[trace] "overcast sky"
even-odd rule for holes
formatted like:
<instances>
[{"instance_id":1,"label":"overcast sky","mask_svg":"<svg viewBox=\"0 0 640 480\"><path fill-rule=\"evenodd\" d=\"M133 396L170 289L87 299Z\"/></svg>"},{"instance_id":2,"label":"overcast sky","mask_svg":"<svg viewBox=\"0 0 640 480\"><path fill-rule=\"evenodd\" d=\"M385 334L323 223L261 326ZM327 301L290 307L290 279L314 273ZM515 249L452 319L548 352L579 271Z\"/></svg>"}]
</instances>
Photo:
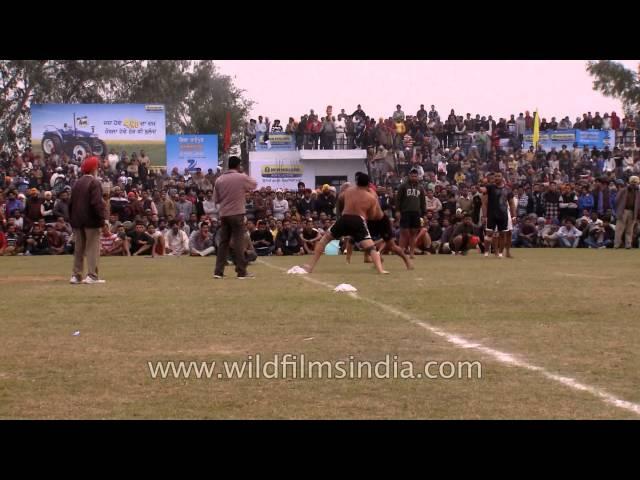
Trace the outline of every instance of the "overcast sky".
<instances>
[{"instance_id":1,"label":"overcast sky","mask_svg":"<svg viewBox=\"0 0 640 480\"><path fill-rule=\"evenodd\" d=\"M415 114L422 102L428 110L434 103L442 118L454 107L457 114L476 113L486 116L490 114L496 119L538 108L540 115L549 121L553 115L559 120L568 114L573 122L576 116L591 111L622 113L621 103L592 90L592 79L585 70L586 60L520 61L495 61L483 60L461 61L363 61L225 60L215 61L222 73L233 76L235 84L246 91L246 96L256 102L251 113L252 118L262 115L286 124L290 116L298 117L312 108L318 113L324 113L327 105L332 105L335 116L343 107L348 114L353 112L359 102L366 114L377 118L390 116L399 102L405 114ZM623 60L623 64L637 72L639 61Z\"/></svg>"}]
</instances>

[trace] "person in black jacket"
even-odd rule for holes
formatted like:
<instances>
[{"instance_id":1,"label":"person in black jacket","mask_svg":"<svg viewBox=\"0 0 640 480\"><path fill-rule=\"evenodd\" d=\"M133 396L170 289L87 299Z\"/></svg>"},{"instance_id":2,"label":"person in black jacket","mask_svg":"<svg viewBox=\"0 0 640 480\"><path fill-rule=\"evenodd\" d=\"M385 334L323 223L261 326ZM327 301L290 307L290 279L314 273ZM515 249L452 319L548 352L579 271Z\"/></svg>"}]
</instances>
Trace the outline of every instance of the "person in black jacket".
<instances>
[{"instance_id":1,"label":"person in black jacket","mask_svg":"<svg viewBox=\"0 0 640 480\"><path fill-rule=\"evenodd\" d=\"M98 261L100 257L100 229L105 222L107 209L103 199L102 184L96 177L99 166L99 160L95 157L87 157L83 162L81 168L84 175L77 180L72 189L69 207L70 222L73 229L73 234L75 243L73 273L70 283L75 284L83 283L87 284L106 283L98 277ZM88 273L86 278L82 280L85 256L87 260Z\"/></svg>"},{"instance_id":2,"label":"person in black jacket","mask_svg":"<svg viewBox=\"0 0 640 480\"><path fill-rule=\"evenodd\" d=\"M319 214L323 212L330 217L334 216L335 201L335 197L332 193L329 185L325 184L322 189L322 193L318 197L316 201L316 207Z\"/></svg>"},{"instance_id":3,"label":"person in black jacket","mask_svg":"<svg viewBox=\"0 0 640 480\"><path fill-rule=\"evenodd\" d=\"M400 240L400 246L405 252L408 245L410 258L413 260L416 243L416 238L421 227L420 220L426 212L426 193L423 187L419 183L418 171L412 168L407 181L402 183L398 189L397 196L397 205L401 213L400 226L401 231Z\"/></svg>"}]
</instances>

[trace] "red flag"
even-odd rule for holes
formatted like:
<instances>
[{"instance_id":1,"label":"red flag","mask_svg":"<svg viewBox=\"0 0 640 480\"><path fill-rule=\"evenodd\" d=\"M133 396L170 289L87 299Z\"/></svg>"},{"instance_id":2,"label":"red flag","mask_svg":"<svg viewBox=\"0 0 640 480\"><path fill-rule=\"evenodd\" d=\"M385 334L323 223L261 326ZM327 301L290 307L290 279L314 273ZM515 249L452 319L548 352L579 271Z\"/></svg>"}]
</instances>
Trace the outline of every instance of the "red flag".
<instances>
[{"instance_id":1,"label":"red flag","mask_svg":"<svg viewBox=\"0 0 640 480\"><path fill-rule=\"evenodd\" d=\"M227 111L226 116L226 121L224 137L223 150L226 153L228 153L231 145L231 123L230 112Z\"/></svg>"}]
</instances>

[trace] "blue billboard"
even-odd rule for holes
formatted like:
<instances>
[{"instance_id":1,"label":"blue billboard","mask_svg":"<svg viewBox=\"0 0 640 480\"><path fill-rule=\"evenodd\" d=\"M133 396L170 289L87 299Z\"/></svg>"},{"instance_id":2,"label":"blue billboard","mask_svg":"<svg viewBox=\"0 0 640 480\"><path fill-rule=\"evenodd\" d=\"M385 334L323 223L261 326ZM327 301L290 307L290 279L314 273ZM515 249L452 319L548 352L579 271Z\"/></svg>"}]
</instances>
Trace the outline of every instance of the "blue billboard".
<instances>
[{"instance_id":1,"label":"blue billboard","mask_svg":"<svg viewBox=\"0 0 640 480\"><path fill-rule=\"evenodd\" d=\"M105 156L113 150L119 154L124 151L130 156L135 151L138 155L143 149L154 166L162 166L166 164L165 140L166 136L165 113L165 105L151 104L33 104L31 110L32 146L34 153L43 153L48 155L53 153L64 154L76 159L89 155Z\"/></svg>"},{"instance_id":2,"label":"blue billboard","mask_svg":"<svg viewBox=\"0 0 640 480\"><path fill-rule=\"evenodd\" d=\"M166 138L167 162L167 171L170 172L177 167L179 174L184 174L185 170L191 173L195 172L199 167L205 174L211 168L214 172L218 164L218 134L208 135L191 134L193 135L168 135Z\"/></svg>"},{"instance_id":3,"label":"blue billboard","mask_svg":"<svg viewBox=\"0 0 640 480\"><path fill-rule=\"evenodd\" d=\"M581 149L585 146L594 147L601 149L608 145L611 150L615 145L615 130L581 130L569 129L567 130L556 130L540 131L539 143L546 151L550 151L554 146L558 151L565 144L570 150L576 142ZM523 145L526 150L532 145L532 131L529 130L524 133Z\"/></svg>"}]
</instances>

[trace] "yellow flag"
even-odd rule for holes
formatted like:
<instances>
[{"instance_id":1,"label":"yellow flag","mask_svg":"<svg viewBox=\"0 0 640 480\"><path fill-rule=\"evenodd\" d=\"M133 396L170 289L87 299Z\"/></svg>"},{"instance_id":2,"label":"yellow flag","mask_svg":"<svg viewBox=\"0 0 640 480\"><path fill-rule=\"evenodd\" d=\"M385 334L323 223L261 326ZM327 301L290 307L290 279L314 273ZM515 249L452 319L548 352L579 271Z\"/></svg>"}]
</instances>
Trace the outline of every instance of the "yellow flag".
<instances>
[{"instance_id":1,"label":"yellow flag","mask_svg":"<svg viewBox=\"0 0 640 480\"><path fill-rule=\"evenodd\" d=\"M539 128L540 126L540 121L539 116L537 110L536 110L534 114L533 132L532 143L534 147L535 150L537 150L540 136Z\"/></svg>"}]
</instances>

